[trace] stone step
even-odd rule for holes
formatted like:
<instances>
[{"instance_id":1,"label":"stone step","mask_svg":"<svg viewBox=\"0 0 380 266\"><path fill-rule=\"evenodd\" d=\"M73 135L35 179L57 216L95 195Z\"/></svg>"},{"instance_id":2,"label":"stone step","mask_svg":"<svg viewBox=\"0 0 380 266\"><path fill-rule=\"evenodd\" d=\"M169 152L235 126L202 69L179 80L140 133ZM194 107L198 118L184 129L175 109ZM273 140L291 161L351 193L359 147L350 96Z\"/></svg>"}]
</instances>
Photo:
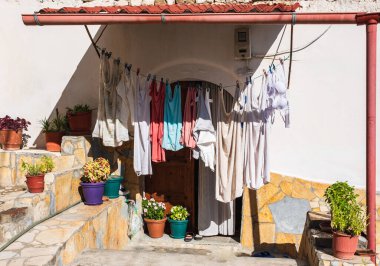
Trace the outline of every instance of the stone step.
<instances>
[{"instance_id":1,"label":"stone step","mask_svg":"<svg viewBox=\"0 0 380 266\"><path fill-rule=\"evenodd\" d=\"M23 187L16 187L16 186L0 191L1 196L0 207L0 218L3 212L4 215L4 221L0 223L0 246L5 244L7 241L32 224L45 218L52 214L64 209L71 205L80 201L81 200L80 195L78 190L82 171L81 167L76 167L66 170L49 173L45 175L45 190L41 193L30 193ZM11 215L7 215L9 211L11 213L16 212L20 209L24 209L23 216Z\"/></svg>"},{"instance_id":2,"label":"stone step","mask_svg":"<svg viewBox=\"0 0 380 266\"><path fill-rule=\"evenodd\" d=\"M118 250L125 249L128 243L128 206L125 202L124 198L120 197L117 199L106 201L101 206L87 206L81 203L48 220L38 225L22 236L0 253L0 266L7 265L69 265L84 249L114 249Z\"/></svg>"},{"instance_id":3,"label":"stone step","mask_svg":"<svg viewBox=\"0 0 380 266\"><path fill-rule=\"evenodd\" d=\"M12 151L8 151L0 150L0 188L8 188L14 186L25 186L25 176L21 169L22 161L33 163L43 156L47 156L52 157L55 164L55 168L54 171L60 171L74 167L83 164L78 160L77 160L75 155L62 155L58 152L49 152L45 150L29 149L22 149L24 150Z\"/></svg>"},{"instance_id":4,"label":"stone step","mask_svg":"<svg viewBox=\"0 0 380 266\"><path fill-rule=\"evenodd\" d=\"M339 259L333 256L332 249L332 233L320 231L322 230L319 227L320 222L330 221L330 216L325 213L317 212L308 212L306 221L305 230L303 238L303 252L302 256L308 261L310 265L343 265L347 266L352 265L376 265L370 261L369 257L354 256L351 260L345 260ZM358 249L365 248L366 244L366 239L359 237Z\"/></svg>"}]
</instances>

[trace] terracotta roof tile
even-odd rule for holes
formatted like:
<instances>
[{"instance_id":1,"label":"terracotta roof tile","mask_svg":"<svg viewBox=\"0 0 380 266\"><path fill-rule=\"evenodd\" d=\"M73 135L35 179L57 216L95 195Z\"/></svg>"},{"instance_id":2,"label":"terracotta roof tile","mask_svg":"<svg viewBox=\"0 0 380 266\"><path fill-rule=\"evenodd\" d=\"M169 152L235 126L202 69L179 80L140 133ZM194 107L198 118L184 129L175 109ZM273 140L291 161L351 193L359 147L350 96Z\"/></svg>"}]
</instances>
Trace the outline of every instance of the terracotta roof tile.
<instances>
[{"instance_id":1,"label":"terracotta roof tile","mask_svg":"<svg viewBox=\"0 0 380 266\"><path fill-rule=\"evenodd\" d=\"M143 13L152 14L157 14L164 13L171 14L194 13L252 13L254 12L259 13L282 12L294 12L300 7L300 3L289 4L291 5L279 3L280 4L186 4L164 5L136 6L107 6L85 7L65 7L57 9L47 8L41 9L38 13L54 13L71 14L80 13L97 14L101 13L114 14L124 13L131 14L139 14Z\"/></svg>"}]
</instances>

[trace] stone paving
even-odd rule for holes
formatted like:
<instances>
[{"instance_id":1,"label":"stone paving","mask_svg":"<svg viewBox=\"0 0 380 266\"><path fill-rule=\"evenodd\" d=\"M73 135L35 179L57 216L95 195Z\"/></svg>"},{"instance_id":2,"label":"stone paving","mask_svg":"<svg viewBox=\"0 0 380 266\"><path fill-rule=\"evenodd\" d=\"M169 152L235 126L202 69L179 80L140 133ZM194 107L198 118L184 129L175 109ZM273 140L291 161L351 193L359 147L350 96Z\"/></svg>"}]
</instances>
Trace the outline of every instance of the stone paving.
<instances>
[{"instance_id":1,"label":"stone paving","mask_svg":"<svg viewBox=\"0 0 380 266\"><path fill-rule=\"evenodd\" d=\"M82 203L66 211L61 214L38 225L21 237L2 252L0 252L0 266L31 265L66 265L72 262L77 255L85 249L94 248L122 249L126 247L128 240L127 234L128 226L128 209L124 199L118 197L118 199L106 201L101 206L87 206Z\"/></svg>"}]
</instances>

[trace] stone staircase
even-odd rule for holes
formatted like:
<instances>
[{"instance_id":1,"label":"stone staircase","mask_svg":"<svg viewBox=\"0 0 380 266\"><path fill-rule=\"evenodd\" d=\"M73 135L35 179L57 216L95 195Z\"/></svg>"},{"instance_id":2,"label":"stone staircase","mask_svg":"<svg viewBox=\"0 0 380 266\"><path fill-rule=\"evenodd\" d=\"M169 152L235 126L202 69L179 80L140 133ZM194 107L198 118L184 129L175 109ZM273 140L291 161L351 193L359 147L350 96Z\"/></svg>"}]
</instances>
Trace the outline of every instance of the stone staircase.
<instances>
[{"instance_id":1,"label":"stone staircase","mask_svg":"<svg viewBox=\"0 0 380 266\"><path fill-rule=\"evenodd\" d=\"M128 207L124 197L104 201L102 205L96 206L87 206L82 203L79 190L83 164L93 158L94 153L100 156L114 156L102 150L95 140L91 146L91 139L84 137L70 137L63 137L61 148L61 153L53 153L42 150L0 151L0 246L6 247L0 254L0 266L31 265L68 265L85 249L125 249L128 241ZM44 155L52 157L55 163L55 168L52 172L45 175L45 187L43 192L34 194L28 192L25 183L26 178L22 173L20 167L22 161L33 162Z\"/></svg>"},{"instance_id":2,"label":"stone staircase","mask_svg":"<svg viewBox=\"0 0 380 266\"><path fill-rule=\"evenodd\" d=\"M80 195L78 190L81 176L81 168L86 161L91 160L90 153L90 143L85 137L64 137L62 143L62 153L50 152L43 150L30 149L15 151L8 151L0 150L0 246L2 246L15 236L34 223L60 211L80 201ZM21 165L22 161L28 162L32 163L44 155L52 157L55 163L54 171L45 175L45 187L44 192L33 194L28 192L25 183L26 178L21 170Z\"/></svg>"}]
</instances>

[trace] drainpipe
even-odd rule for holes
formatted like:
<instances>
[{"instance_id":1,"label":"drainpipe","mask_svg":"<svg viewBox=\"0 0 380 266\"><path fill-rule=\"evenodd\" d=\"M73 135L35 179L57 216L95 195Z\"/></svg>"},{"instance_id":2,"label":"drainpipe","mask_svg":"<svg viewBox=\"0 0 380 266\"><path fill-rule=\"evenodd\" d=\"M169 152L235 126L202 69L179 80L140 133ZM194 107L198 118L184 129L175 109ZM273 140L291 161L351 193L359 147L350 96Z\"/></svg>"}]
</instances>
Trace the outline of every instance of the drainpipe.
<instances>
[{"instance_id":1,"label":"drainpipe","mask_svg":"<svg viewBox=\"0 0 380 266\"><path fill-rule=\"evenodd\" d=\"M65 13L23 14L22 18L25 25L83 25L116 24L130 23L137 24L144 24L151 23L153 24L164 23L230 23L234 24L239 23L262 24L291 24L295 22L297 24L357 24L356 16L365 13L361 12L355 12L351 13L263 13L211 13L189 14L112 14Z\"/></svg>"},{"instance_id":2,"label":"drainpipe","mask_svg":"<svg viewBox=\"0 0 380 266\"><path fill-rule=\"evenodd\" d=\"M368 243L367 248L374 251L376 255L376 72L377 40L377 25L380 20L380 13L369 13L365 14L361 14L357 16L357 21L358 25L366 25L366 104L366 176L366 192L367 214L369 218L367 229L367 237ZM376 256L372 256L371 259L376 264Z\"/></svg>"},{"instance_id":3,"label":"drainpipe","mask_svg":"<svg viewBox=\"0 0 380 266\"><path fill-rule=\"evenodd\" d=\"M366 55L366 66L367 70L366 77L367 99L367 108L366 113L367 117L366 130L367 137L366 146L367 153L366 164L367 177L366 182L367 196L366 194L367 208L367 214L369 217L369 222L367 228L368 248L376 252L376 66L377 32L377 25L378 21L373 19L367 20L366 29L366 44L367 48ZM375 264L375 255L371 259Z\"/></svg>"}]
</instances>

